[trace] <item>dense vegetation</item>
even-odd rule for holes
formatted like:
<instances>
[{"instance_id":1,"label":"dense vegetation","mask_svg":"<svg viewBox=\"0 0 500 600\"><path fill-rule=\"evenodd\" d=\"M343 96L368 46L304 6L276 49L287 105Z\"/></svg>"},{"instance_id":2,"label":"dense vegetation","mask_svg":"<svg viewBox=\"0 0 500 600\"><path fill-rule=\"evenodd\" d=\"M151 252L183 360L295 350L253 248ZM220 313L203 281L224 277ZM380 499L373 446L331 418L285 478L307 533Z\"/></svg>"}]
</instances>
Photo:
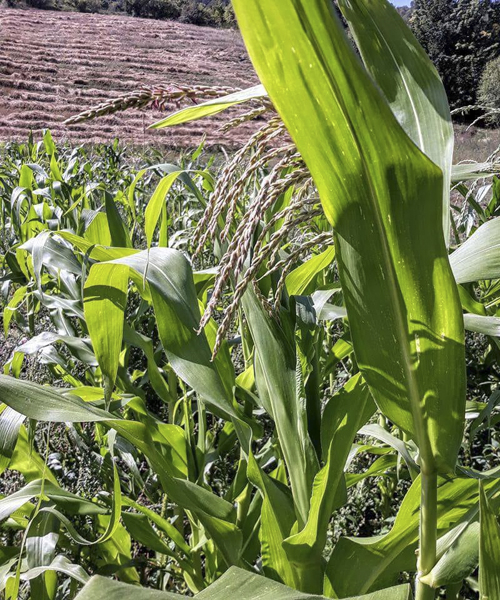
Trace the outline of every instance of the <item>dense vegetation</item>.
<instances>
[{"instance_id":1,"label":"dense vegetation","mask_svg":"<svg viewBox=\"0 0 500 600\"><path fill-rule=\"evenodd\" d=\"M172 165L151 151L134 162L118 144L94 149L57 147L48 131L42 139L3 147L0 171L1 267L4 329L8 346L0 382L0 471L4 488L0 502L0 591L6 599L171 600L194 593L202 600L297 600L316 599L411 600L434 600L442 591L448 599L500 598L500 457L499 453L500 221L499 149L480 162L452 165L454 136L447 96L435 68L396 10L384 1L341 0L338 5L358 49L354 50L335 12L321 0L234 0L244 41L263 85L231 93L203 88L182 98L187 106L153 125L157 128L178 125L242 105L228 129L255 119L256 133L232 156L208 156L201 146ZM74 120L99 116L94 110ZM121 109L115 102L100 112Z\"/></svg>"},{"instance_id":2,"label":"dense vegetation","mask_svg":"<svg viewBox=\"0 0 500 600\"><path fill-rule=\"evenodd\" d=\"M486 65L500 55L500 3L493 0L413 0L408 22L412 30L430 57L441 76L452 109L476 104L480 79ZM500 106L500 85L497 85L496 102Z\"/></svg>"},{"instance_id":3,"label":"dense vegetation","mask_svg":"<svg viewBox=\"0 0 500 600\"><path fill-rule=\"evenodd\" d=\"M229 0L5 0L7 5L11 7L18 7L29 6L35 8L58 10L74 10L83 12L124 13L146 18L179 20L181 22L203 26L224 27L232 27L236 26L233 10Z\"/></svg>"}]
</instances>

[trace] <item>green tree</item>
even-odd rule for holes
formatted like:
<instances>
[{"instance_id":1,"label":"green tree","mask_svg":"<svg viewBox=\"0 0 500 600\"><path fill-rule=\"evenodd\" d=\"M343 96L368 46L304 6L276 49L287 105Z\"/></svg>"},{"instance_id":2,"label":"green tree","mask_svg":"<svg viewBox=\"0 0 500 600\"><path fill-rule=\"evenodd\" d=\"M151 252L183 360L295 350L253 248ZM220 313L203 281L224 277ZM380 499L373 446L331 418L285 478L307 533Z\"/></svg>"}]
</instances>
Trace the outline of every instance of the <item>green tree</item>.
<instances>
[{"instance_id":1,"label":"green tree","mask_svg":"<svg viewBox=\"0 0 500 600\"><path fill-rule=\"evenodd\" d=\"M478 97L478 101L480 105L498 109L500 109L500 57L497 58L489 62L484 70L479 86ZM500 126L500 113L494 113L489 115L488 119L493 125Z\"/></svg>"},{"instance_id":2,"label":"green tree","mask_svg":"<svg viewBox=\"0 0 500 600\"><path fill-rule=\"evenodd\" d=\"M146 17L158 19L177 19L180 15L181 11L178 0L126 0L125 7L125 11L139 17Z\"/></svg>"},{"instance_id":3,"label":"green tree","mask_svg":"<svg viewBox=\"0 0 500 600\"><path fill-rule=\"evenodd\" d=\"M490 0L414 0L410 25L416 36L433 61L443 80L452 108L476 103L478 86L483 70L488 62L500 55L500 5Z\"/></svg>"}]
</instances>

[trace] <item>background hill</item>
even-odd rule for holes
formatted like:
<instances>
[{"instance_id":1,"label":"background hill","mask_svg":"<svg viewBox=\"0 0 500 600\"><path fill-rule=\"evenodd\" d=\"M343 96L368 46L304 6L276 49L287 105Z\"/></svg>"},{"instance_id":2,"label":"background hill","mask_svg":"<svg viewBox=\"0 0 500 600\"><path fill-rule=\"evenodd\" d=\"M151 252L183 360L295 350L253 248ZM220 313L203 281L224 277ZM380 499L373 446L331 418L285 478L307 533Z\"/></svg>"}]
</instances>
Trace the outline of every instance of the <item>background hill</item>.
<instances>
[{"instance_id":1,"label":"background hill","mask_svg":"<svg viewBox=\"0 0 500 600\"><path fill-rule=\"evenodd\" d=\"M150 133L144 128L162 115L159 111L143 113L135 110L66 128L61 123L68 117L98 103L146 85L194 84L244 87L257 82L238 31L207 28L167 21L148 20L119 16L45 11L2 9L0 13L0 97L0 140L24 140L30 131L50 128L57 139L78 143L108 141L118 134L124 142L145 143L154 142L176 147L192 146L201 140L203 132L207 131L207 122ZM248 125L230 134L217 134L220 120L213 119L209 128L209 142L236 142L247 137Z\"/></svg>"}]
</instances>

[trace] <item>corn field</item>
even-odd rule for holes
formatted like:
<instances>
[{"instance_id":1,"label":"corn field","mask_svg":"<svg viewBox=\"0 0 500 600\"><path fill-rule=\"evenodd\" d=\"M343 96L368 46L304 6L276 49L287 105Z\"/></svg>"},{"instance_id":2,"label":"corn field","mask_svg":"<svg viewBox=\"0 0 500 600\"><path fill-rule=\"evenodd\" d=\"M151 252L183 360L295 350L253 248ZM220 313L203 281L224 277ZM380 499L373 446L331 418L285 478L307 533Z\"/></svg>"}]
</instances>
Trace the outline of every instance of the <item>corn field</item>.
<instances>
[{"instance_id":1,"label":"corn field","mask_svg":"<svg viewBox=\"0 0 500 600\"><path fill-rule=\"evenodd\" d=\"M247 141L228 157L212 153L203 145L169 162L152 149L133 164L118 143L93 150L57 146L48 130L41 140L3 146L0 165L1 289L6 347L0 379L0 595L6 600L167 600L193 596L202 600L311 600L316 599L415 600L500 600L500 243L500 148L482 162L453 163L454 132L448 103L439 75L395 9L385 0L338 0L338 8L323 0L232 0L242 36L261 84L248 88L155 84L90 107L68 119L67 127L127 109L179 108L150 125L152 130L181 126L222 113L228 135L243 126ZM360 528L360 501L377 515Z\"/></svg>"}]
</instances>

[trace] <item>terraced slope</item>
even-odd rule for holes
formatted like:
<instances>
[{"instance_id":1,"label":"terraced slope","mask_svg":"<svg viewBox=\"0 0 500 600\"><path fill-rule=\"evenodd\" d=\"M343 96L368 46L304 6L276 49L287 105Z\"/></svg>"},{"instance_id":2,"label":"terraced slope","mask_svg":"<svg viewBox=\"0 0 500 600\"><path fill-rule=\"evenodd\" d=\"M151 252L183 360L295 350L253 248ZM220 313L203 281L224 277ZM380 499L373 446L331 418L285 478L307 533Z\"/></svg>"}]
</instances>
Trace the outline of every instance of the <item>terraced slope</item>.
<instances>
[{"instance_id":1,"label":"terraced slope","mask_svg":"<svg viewBox=\"0 0 500 600\"><path fill-rule=\"evenodd\" d=\"M217 132L221 120L216 119L179 127L174 130L147 131L146 126L163 115L158 111L130 111L69 127L62 126L62 122L70 116L98 103L146 85L179 83L244 87L255 82L255 75L238 32L205 28L166 21L157 21L130 17L33 10L0 9L0 141L25 139L30 130L36 131L49 127L58 140L67 140L73 143L109 141L118 136L125 142L137 144L152 143L184 148L196 144L208 127L210 143L238 144L248 133L248 125L228 135Z\"/></svg>"}]
</instances>

